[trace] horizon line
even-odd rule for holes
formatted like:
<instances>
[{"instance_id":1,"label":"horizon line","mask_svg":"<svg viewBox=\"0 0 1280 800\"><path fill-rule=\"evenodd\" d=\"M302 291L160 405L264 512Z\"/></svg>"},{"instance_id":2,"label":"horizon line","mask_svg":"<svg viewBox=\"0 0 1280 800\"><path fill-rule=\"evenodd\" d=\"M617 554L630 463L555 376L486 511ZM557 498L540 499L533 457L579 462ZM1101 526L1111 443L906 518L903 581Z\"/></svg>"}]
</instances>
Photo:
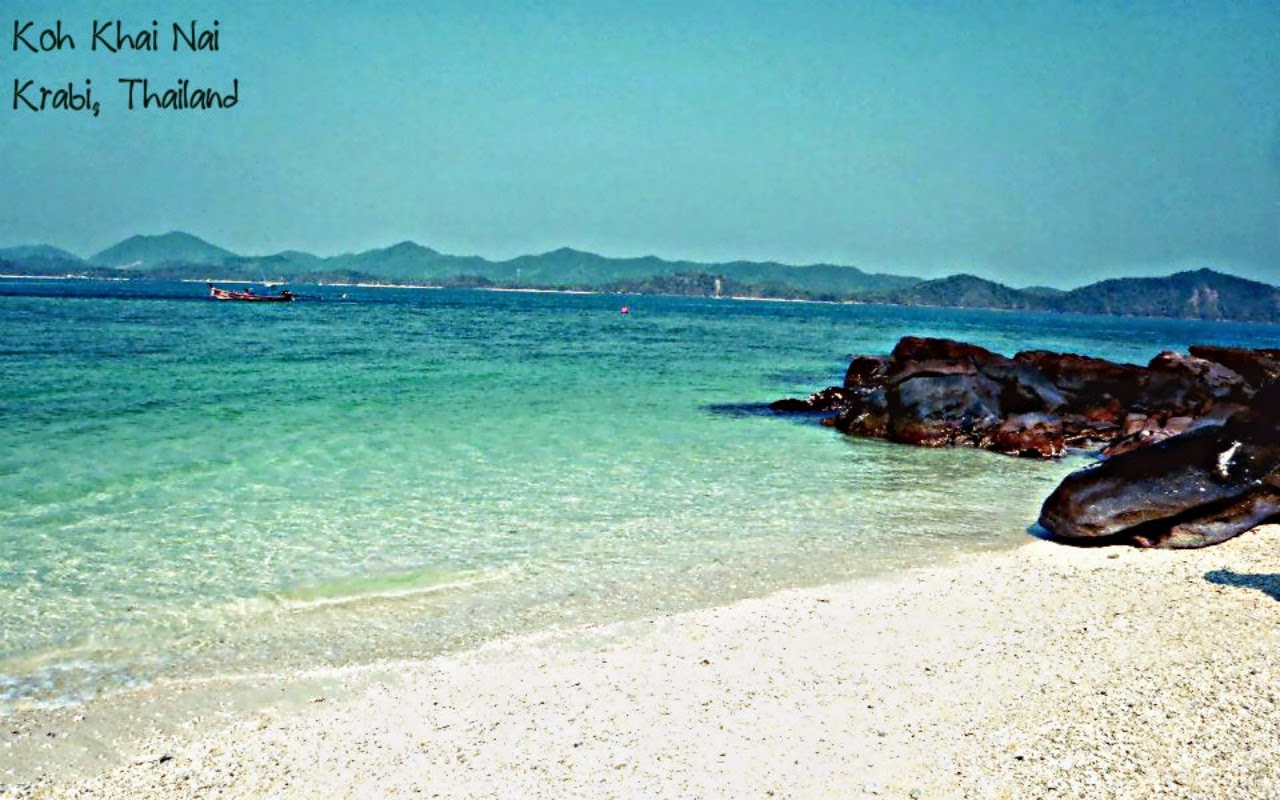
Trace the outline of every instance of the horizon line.
<instances>
[{"instance_id":1,"label":"horizon line","mask_svg":"<svg viewBox=\"0 0 1280 800\"><path fill-rule=\"evenodd\" d=\"M824 261L792 263L786 261L739 258L717 261L703 261L690 258L664 256L652 252L641 255L610 255L566 245L539 252L523 253L506 258L493 258L478 254L447 253L407 237L387 245L368 248L360 251L348 250L325 255L294 247L261 254L248 254L235 251L189 231L175 228L163 233L134 233L88 255L82 255L66 248L47 242L3 246L0 250L45 247L57 249L85 262L110 249L133 239L156 239L176 234L193 238L204 244L224 251L237 258L267 258L287 253L298 253L324 260L388 250L403 245L411 245L448 258L479 259L491 264L503 264L523 258L541 257L564 251L587 255L613 261L654 259L670 264L684 263L701 266L739 264L776 265L793 269L832 267L839 269L852 269L867 275L913 279L922 283L966 276L1019 290L1045 288L1064 292L1110 280L1164 278L1180 274L1207 271L1275 287L1280 285L1240 275L1236 269L1218 264L1191 266L1148 266L1144 270L1168 269L1168 273L1141 275L1123 273L1081 284L1068 289L1059 289L1044 283L1031 283L1024 286L1017 286L978 274L972 266L932 278L887 271L882 268L865 268L853 264ZM1206 263L1210 259L1197 259Z\"/></svg>"}]
</instances>

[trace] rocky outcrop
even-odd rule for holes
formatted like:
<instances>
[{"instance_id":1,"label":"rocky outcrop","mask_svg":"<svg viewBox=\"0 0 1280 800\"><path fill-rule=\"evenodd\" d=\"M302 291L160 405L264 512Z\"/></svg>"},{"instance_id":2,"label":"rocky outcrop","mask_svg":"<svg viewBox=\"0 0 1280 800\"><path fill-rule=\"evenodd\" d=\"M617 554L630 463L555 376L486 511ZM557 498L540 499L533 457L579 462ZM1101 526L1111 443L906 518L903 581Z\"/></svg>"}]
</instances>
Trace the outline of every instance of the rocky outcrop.
<instances>
[{"instance_id":1,"label":"rocky outcrop","mask_svg":"<svg viewBox=\"0 0 1280 800\"><path fill-rule=\"evenodd\" d=\"M873 388L882 384L887 374L889 359L880 357L868 356L853 356L844 378L843 389L859 390Z\"/></svg>"},{"instance_id":2,"label":"rocky outcrop","mask_svg":"<svg viewBox=\"0 0 1280 800\"><path fill-rule=\"evenodd\" d=\"M904 337L887 357L861 356L853 358L842 386L825 389L804 400L783 400L771 406L778 412L801 411L826 413L825 422L850 435L879 438L919 446L970 446L1018 456L1054 458L1073 446L1099 449L1102 462L1068 476L1044 503L1039 522L1054 538L1076 542L1127 542L1146 547L1191 548L1220 543L1280 514L1280 351L1194 346L1188 354L1162 352L1144 366L1045 351L1025 351L1008 358L971 344L943 339Z\"/></svg>"},{"instance_id":3,"label":"rocky outcrop","mask_svg":"<svg viewBox=\"0 0 1280 800\"><path fill-rule=\"evenodd\" d=\"M1039 524L1056 537L1070 541L1125 541L1145 547L1192 548L1220 543L1280 514L1280 384L1272 383L1257 392L1250 405L1221 420L1210 421L1147 447L1128 451L1068 476L1043 504Z\"/></svg>"},{"instance_id":4,"label":"rocky outcrop","mask_svg":"<svg viewBox=\"0 0 1280 800\"><path fill-rule=\"evenodd\" d=\"M1189 355L1224 366L1242 377L1248 385L1259 387L1280 379L1280 349L1261 349L1251 350L1239 348L1197 345L1189 348Z\"/></svg>"},{"instance_id":5,"label":"rocky outcrop","mask_svg":"<svg viewBox=\"0 0 1280 800\"><path fill-rule=\"evenodd\" d=\"M769 408L775 412L788 413L819 413L842 409L846 407L849 401L849 395L839 387L829 387L812 394L805 399L785 398L770 403Z\"/></svg>"},{"instance_id":6,"label":"rocky outcrop","mask_svg":"<svg viewBox=\"0 0 1280 800\"><path fill-rule=\"evenodd\" d=\"M938 338L903 337L888 356L854 356L841 386L827 388L803 400L781 400L771 406L775 411L827 413L827 423L850 435L880 438L918 446L970 446L1018 456L1049 458L1061 456L1068 447L1098 449L1106 459L1162 442L1207 423L1221 422L1245 404L1266 382L1280 376L1280 351L1195 346L1190 355L1163 351L1143 367L1075 354L1027 350L1009 358L973 344Z\"/></svg>"},{"instance_id":7,"label":"rocky outcrop","mask_svg":"<svg viewBox=\"0 0 1280 800\"><path fill-rule=\"evenodd\" d=\"M844 382L845 402L830 422L835 428L853 435L877 437L920 446L974 446L1012 453L1051 456L1063 453L1062 425L1046 416L1065 406L1065 396L1035 368L971 344L936 338L904 337L887 358L859 356L852 361Z\"/></svg>"},{"instance_id":8,"label":"rocky outcrop","mask_svg":"<svg viewBox=\"0 0 1280 800\"><path fill-rule=\"evenodd\" d=\"M1027 413L1012 416L1005 420L996 431L989 449L1011 455L1051 458L1063 454L1067 448L1061 419L1050 414L1036 413Z\"/></svg>"},{"instance_id":9,"label":"rocky outcrop","mask_svg":"<svg viewBox=\"0 0 1280 800\"><path fill-rule=\"evenodd\" d=\"M1123 407L1131 406L1136 402L1143 369L1137 365L1118 363L1092 357L1043 351L1024 351L1016 354L1014 360L1032 367L1062 392L1072 413L1085 414L1094 409L1112 407L1113 401Z\"/></svg>"}]
</instances>

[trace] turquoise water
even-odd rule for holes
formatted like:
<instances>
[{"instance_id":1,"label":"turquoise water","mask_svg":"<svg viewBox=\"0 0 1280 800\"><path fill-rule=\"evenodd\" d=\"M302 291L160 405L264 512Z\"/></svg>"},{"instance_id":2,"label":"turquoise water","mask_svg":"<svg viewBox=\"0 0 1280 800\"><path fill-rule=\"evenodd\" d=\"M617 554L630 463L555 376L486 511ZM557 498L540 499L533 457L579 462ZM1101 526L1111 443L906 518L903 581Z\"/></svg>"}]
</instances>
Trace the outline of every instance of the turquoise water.
<instances>
[{"instance_id":1,"label":"turquoise water","mask_svg":"<svg viewBox=\"0 0 1280 800\"><path fill-rule=\"evenodd\" d=\"M851 352L885 352L904 334L949 335L1005 352L1040 346L1144 363L1159 350L1201 342L1276 347L1280 327L835 305L466 291L316 288L327 302L261 305L204 302L202 285L0 280L0 710L78 699L155 679L440 653L501 634L706 605L786 587L878 574L1024 540L1044 496L1082 457L1048 465L969 451L914 450L842 437L818 425L759 414L752 405L838 383Z\"/></svg>"}]
</instances>

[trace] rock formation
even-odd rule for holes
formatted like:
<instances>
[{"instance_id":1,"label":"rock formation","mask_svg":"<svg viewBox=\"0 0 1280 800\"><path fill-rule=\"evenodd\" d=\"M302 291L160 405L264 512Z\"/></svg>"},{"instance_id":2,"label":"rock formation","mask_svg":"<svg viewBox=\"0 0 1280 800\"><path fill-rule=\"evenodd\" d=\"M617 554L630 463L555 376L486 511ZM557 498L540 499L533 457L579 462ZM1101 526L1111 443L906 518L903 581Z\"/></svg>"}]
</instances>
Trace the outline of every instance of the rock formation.
<instances>
[{"instance_id":1,"label":"rock formation","mask_svg":"<svg viewBox=\"0 0 1280 800\"><path fill-rule=\"evenodd\" d=\"M904 337L887 357L857 356L851 362L842 386L825 388L806 399L783 399L770 406L780 412L824 412L831 415L828 423L846 433L923 446L972 446L1017 455L1048 458L1062 455L1067 447L1098 448L1108 457L1159 442L1193 428L1199 420L1221 421L1242 408L1260 387L1280 375L1280 351L1208 347L1192 347L1192 355L1162 352L1145 366L1117 363L1093 357L1044 351L1025 351L1008 358L972 344L937 338Z\"/></svg>"},{"instance_id":2,"label":"rock formation","mask_svg":"<svg viewBox=\"0 0 1280 800\"><path fill-rule=\"evenodd\" d=\"M1069 475L1044 502L1039 522L1051 534L1063 540L1126 541L1145 547L1186 548L1200 547L1223 542L1280 513L1280 383L1273 383L1257 393L1249 406L1222 420L1210 420L1153 445L1130 451Z\"/></svg>"},{"instance_id":3,"label":"rock formation","mask_svg":"<svg viewBox=\"0 0 1280 800\"><path fill-rule=\"evenodd\" d=\"M852 360L842 386L825 388L806 399L781 400L770 406L780 412L823 412L824 422L845 433L920 446L971 446L1013 455L1046 458L1061 456L1068 447L1099 449L1103 462L1070 475L1045 502L1039 522L1053 535L1063 540L1126 541L1143 546L1198 547L1224 541L1280 513L1280 351L1201 346L1191 347L1189 355L1163 351L1144 366L1047 351L1025 351L1008 358L971 344L944 339L904 337L887 357L859 356Z\"/></svg>"}]
</instances>

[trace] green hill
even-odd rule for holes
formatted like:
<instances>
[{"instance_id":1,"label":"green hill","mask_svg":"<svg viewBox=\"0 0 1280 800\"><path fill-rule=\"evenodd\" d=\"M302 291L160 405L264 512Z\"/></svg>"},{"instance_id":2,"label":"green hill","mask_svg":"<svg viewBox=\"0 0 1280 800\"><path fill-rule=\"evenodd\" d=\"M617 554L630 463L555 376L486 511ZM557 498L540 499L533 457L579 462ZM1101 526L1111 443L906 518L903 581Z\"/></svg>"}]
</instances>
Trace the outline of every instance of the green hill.
<instances>
[{"instance_id":1,"label":"green hill","mask_svg":"<svg viewBox=\"0 0 1280 800\"><path fill-rule=\"evenodd\" d=\"M104 267L142 271L168 264L207 265L219 265L238 259L235 253L178 230L161 235L135 235L92 256L88 261L92 264Z\"/></svg>"},{"instance_id":2,"label":"green hill","mask_svg":"<svg viewBox=\"0 0 1280 800\"><path fill-rule=\"evenodd\" d=\"M1207 268L1158 278L1127 278L1106 280L1070 291L1054 300L1054 308L1062 311L1217 320L1280 321L1280 289L1274 286L1225 274Z\"/></svg>"},{"instance_id":3,"label":"green hill","mask_svg":"<svg viewBox=\"0 0 1280 800\"><path fill-rule=\"evenodd\" d=\"M998 283L966 274L962 274L923 282L891 293L885 298L891 302L906 305L915 305L1016 310L1044 310L1052 307L1052 299L1039 294L1018 290Z\"/></svg>"},{"instance_id":4,"label":"green hill","mask_svg":"<svg viewBox=\"0 0 1280 800\"><path fill-rule=\"evenodd\" d=\"M363 274L393 281L438 282L444 279L465 274L485 274L484 267L493 263L479 257L461 257L444 254L411 241L404 241L386 248L379 248L352 254L345 254L325 259L321 268L327 271L342 271Z\"/></svg>"},{"instance_id":5,"label":"green hill","mask_svg":"<svg viewBox=\"0 0 1280 800\"><path fill-rule=\"evenodd\" d=\"M801 266L790 266L772 262L732 262L720 266L719 271L727 277L743 283L766 284L785 284L808 292L844 296L857 293L888 292L921 283L919 278L866 272L855 267L824 264Z\"/></svg>"},{"instance_id":6,"label":"green hill","mask_svg":"<svg viewBox=\"0 0 1280 800\"><path fill-rule=\"evenodd\" d=\"M5 248L0 248L0 265L5 265L0 271L17 274L32 272L40 274L67 274L82 271L86 265L81 258L65 250L49 245L31 245Z\"/></svg>"}]
</instances>

